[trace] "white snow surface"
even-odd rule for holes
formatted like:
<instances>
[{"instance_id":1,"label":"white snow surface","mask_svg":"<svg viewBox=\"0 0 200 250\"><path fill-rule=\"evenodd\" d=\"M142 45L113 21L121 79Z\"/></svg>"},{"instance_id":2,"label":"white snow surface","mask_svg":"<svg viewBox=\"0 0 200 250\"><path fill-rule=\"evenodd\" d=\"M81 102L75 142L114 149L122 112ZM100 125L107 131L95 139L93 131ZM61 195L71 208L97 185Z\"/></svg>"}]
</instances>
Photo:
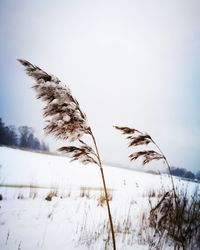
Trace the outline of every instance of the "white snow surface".
<instances>
[{"instance_id":1,"label":"white snow surface","mask_svg":"<svg viewBox=\"0 0 200 250\"><path fill-rule=\"evenodd\" d=\"M103 195L102 188L102 182L99 169L96 165L82 165L77 162L70 162L70 159L66 157L37 153L4 147L0 147L0 194L4 197L0 202L0 249L10 250L14 249L27 250L41 249L52 250L57 249L59 250L112 249L112 241L108 241L107 227L108 219L106 206L101 204L100 199ZM149 240L153 235L153 231L145 229L145 219L143 219L143 214L148 214L150 208L148 197L149 192L154 191L157 193L172 189L169 176L150 174L119 168L104 166L104 171L107 185L111 198L110 203L116 234L117 250L149 249ZM184 181L174 178L175 184L179 189L187 189L188 195L198 184ZM50 202L45 199L50 192L55 192L56 194ZM165 249L173 249L172 245L168 244ZM156 196L152 201L153 203L158 202Z\"/></svg>"}]
</instances>

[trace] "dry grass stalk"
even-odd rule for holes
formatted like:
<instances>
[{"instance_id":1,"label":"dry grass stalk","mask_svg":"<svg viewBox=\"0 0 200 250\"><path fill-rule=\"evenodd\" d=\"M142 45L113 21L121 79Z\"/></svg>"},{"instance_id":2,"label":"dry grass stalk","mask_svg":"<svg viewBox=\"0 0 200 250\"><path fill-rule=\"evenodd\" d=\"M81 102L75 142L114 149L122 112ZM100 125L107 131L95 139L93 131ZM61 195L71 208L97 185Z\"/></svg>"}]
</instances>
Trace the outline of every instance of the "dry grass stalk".
<instances>
[{"instance_id":1,"label":"dry grass stalk","mask_svg":"<svg viewBox=\"0 0 200 250\"><path fill-rule=\"evenodd\" d=\"M129 141L129 147L136 146L140 146L147 145L151 143L155 145L159 152L152 150L137 151L133 153L129 156L130 160L136 160L139 158L143 158L143 165L147 164L153 160L164 160L167 166L172 183L173 191L165 192L164 195L160 194L162 197L155 207L151 209L149 221L150 221L150 225L154 227L159 235L159 240L156 247L160 248L162 239L165 239L166 234L174 240L175 244L174 249L198 249L200 241L200 227L199 223L200 215L200 207L199 194L198 189L193 193L192 199L187 199L187 193L176 193L173 179L169 163L159 146L155 142L149 135L132 128L115 126L115 128L121 131L126 137Z\"/></svg>"},{"instance_id":2,"label":"dry grass stalk","mask_svg":"<svg viewBox=\"0 0 200 250\"><path fill-rule=\"evenodd\" d=\"M47 195L45 198L45 200L49 201L53 201L52 200L53 197L57 197L58 195L58 190L51 190Z\"/></svg>"},{"instance_id":3,"label":"dry grass stalk","mask_svg":"<svg viewBox=\"0 0 200 250\"><path fill-rule=\"evenodd\" d=\"M129 157L132 162L132 160L136 160L140 157L143 157L143 165L148 164L150 161L154 160L158 160L163 159L163 156L155 151L151 150L147 151L145 150L146 151L141 151L133 153L129 156Z\"/></svg>"},{"instance_id":4,"label":"dry grass stalk","mask_svg":"<svg viewBox=\"0 0 200 250\"><path fill-rule=\"evenodd\" d=\"M199 249L200 239L200 207L199 192L197 188L189 199L186 191L178 192L177 199L176 203L172 192L166 192L155 207L151 209L149 220L151 225L156 229L155 233L159 235L159 241L157 244L158 248L163 237L167 233L168 237L174 240L174 249L180 249L187 250Z\"/></svg>"},{"instance_id":5,"label":"dry grass stalk","mask_svg":"<svg viewBox=\"0 0 200 250\"><path fill-rule=\"evenodd\" d=\"M48 117L49 119L45 128L44 129L46 133L54 135L57 139L61 139L68 140L72 142L83 136L85 134L89 133L89 127L86 116L81 110L78 101L71 95L71 90L56 77L47 73L38 67L33 65L27 61L19 59L19 61L25 68L26 73L34 79L35 83L32 88L36 91L37 98L45 102L46 106L44 108L43 113L44 117Z\"/></svg>"},{"instance_id":6,"label":"dry grass stalk","mask_svg":"<svg viewBox=\"0 0 200 250\"><path fill-rule=\"evenodd\" d=\"M25 68L26 73L34 79L35 83L33 87L37 94L37 98L45 102L46 106L44 108L43 113L44 117L48 117L49 119L45 128L44 129L47 134L51 134L58 139L67 140L70 142L78 141L80 145L78 146L73 146L61 147L58 151L69 153L72 155L72 160L78 160L84 164L92 163L99 166L105 194L111 231L112 235L113 247L114 250L116 249L115 236L111 213L110 209L109 200L102 163L100 157L98 150L96 141L91 129L87 121L87 118L80 108L78 101L71 95L71 90L56 77L47 73L38 67L25 60L19 59L19 61ZM94 149L88 145L80 139L84 135L91 135L94 145Z\"/></svg>"},{"instance_id":7,"label":"dry grass stalk","mask_svg":"<svg viewBox=\"0 0 200 250\"><path fill-rule=\"evenodd\" d=\"M175 187L173 179L171 172L170 166L165 156L158 145L155 142L152 138L151 136L146 133L142 133L142 132L136 129L125 127L113 126L118 130L124 135L126 135L126 138L129 142L128 146L131 147L147 145L151 143L155 145L159 152L157 152L153 150L149 150L137 151L129 155L130 161L139 159L137 158L141 158L143 159L142 164L143 162L143 165L147 164L154 160L164 160L167 166L171 180L174 194L175 199L176 201L176 194Z\"/></svg>"},{"instance_id":8,"label":"dry grass stalk","mask_svg":"<svg viewBox=\"0 0 200 250\"><path fill-rule=\"evenodd\" d=\"M66 153L71 153L71 157L72 159L71 161L79 160L84 165L89 163L98 164L97 160L97 156L92 148L85 143L81 140L79 138L79 141L82 145L79 147L72 146L64 147L59 148L58 151Z\"/></svg>"},{"instance_id":9,"label":"dry grass stalk","mask_svg":"<svg viewBox=\"0 0 200 250\"><path fill-rule=\"evenodd\" d=\"M98 198L98 205L96 206L102 206L102 208L105 203L106 205L106 198L104 193L101 193L99 197ZM110 202L112 199L112 195L109 191L108 194L108 198Z\"/></svg>"}]
</instances>

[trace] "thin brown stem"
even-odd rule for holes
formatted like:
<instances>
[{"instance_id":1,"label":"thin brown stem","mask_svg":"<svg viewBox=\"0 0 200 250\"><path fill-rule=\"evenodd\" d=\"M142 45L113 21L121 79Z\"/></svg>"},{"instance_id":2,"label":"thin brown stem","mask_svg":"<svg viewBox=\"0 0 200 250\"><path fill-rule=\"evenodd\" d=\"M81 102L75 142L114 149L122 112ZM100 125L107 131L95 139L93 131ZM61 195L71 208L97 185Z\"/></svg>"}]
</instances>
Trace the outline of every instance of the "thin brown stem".
<instances>
[{"instance_id":1,"label":"thin brown stem","mask_svg":"<svg viewBox=\"0 0 200 250\"><path fill-rule=\"evenodd\" d=\"M175 187L172 175L171 170L169 163L167 159L160 148L152 138L151 139L153 144L155 145L162 155L164 160L165 160L169 173L172 184L173 192L174 192L175 200L176 202L176 194Z\"/></svg>"},{"instance_id":2,"label":"thin brown stem","mask_svg":"<svg viewBox=\"0 0 200 250\"><path fill-rule=\"evenodd\" d=\"M105 197L108 213L110 225L112 237L113 246L113 250L116 250L116 245L114 229L113 225L111 212L109 203L109 199L107 190L105 178L103 169L102 164L99 153L96 141L94 136L91 130L90 133L90 134L92 137L94 144L97 156L100 170L103 183L104 193L105 193Z\"/></svg>"}]
</instances>

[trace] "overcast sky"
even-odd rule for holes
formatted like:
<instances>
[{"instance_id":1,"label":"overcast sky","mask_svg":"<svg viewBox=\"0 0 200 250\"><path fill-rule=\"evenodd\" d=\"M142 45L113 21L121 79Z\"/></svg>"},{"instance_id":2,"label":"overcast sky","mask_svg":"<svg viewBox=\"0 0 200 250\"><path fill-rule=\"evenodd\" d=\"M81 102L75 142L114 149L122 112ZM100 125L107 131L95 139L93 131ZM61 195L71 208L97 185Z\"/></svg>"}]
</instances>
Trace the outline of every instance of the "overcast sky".
<instances>
[{"instance_id":1,"label":"overcast sky","mask_svg":"<svg viewBox=\"0 0 200 250\"><path fill-rule=\"evenodd\" d=\"M107 162L119 163L125 166L140 166L139 162L129 164L127 156L131 151L127 149L127 143L119 133L113 129L111 125L124 125L136 128L149 133L164 151L171 165L198 170L200 166L200 6L200 0L173 0L163 1L159 0L101 1L32 0L0 0L0 115L6 124L27 125L35 128L37 134L43 137L43 129L44 123L41 110L42 106L41 102L35 99L35 94L31 88L32 79L27 77L16 59L23 58L28 60L47 71L56 75L70 86L73 94L78 100L82 109L86 113L97 140L103 160ZM53 151L57 148L59 142L55 142L52 138L47 138Z\"/></svg>"}]
</instances>

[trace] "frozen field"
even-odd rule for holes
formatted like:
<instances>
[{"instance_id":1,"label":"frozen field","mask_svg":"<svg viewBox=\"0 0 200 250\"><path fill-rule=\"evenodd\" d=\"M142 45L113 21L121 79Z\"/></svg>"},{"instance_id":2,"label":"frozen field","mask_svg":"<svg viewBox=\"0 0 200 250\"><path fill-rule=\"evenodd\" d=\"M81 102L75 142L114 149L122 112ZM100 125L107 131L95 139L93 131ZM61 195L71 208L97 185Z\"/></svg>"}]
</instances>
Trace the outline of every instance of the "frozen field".
<instances>
[{"instance_id":1,"label":"frozen field","mask_svg":"<svg viewBox=\"0 0 200 250\"><path fill-rule=\"evenodd\" d=\"M111 245L108 240L108 228L109 230L107 211L104 202L104 198L102 190L102 184L98 167L91 165L84 166L75 161L71 163L69 159L65 157L36 153L3 147L0 147L0 193L4 199L0 201L0 249L11 250L17 249L24 250L42 249L51 250L57 249L59 250L112 249ZM153 231L147 227L147 220L150 207L149 198L154 205L164 191L171 189L171 183L168 176L155 175L119 168L104 166L105 175L110 197L110 204L116 233L117 249L121 250L138 249L149 249L149 245L155 240L153 236ZM180 189L187 189L189 194L197 184L175 179L176 186ZM169 242L164 249L173 249L173 245L169 246Z\"/></svg>"}]
</instances>

